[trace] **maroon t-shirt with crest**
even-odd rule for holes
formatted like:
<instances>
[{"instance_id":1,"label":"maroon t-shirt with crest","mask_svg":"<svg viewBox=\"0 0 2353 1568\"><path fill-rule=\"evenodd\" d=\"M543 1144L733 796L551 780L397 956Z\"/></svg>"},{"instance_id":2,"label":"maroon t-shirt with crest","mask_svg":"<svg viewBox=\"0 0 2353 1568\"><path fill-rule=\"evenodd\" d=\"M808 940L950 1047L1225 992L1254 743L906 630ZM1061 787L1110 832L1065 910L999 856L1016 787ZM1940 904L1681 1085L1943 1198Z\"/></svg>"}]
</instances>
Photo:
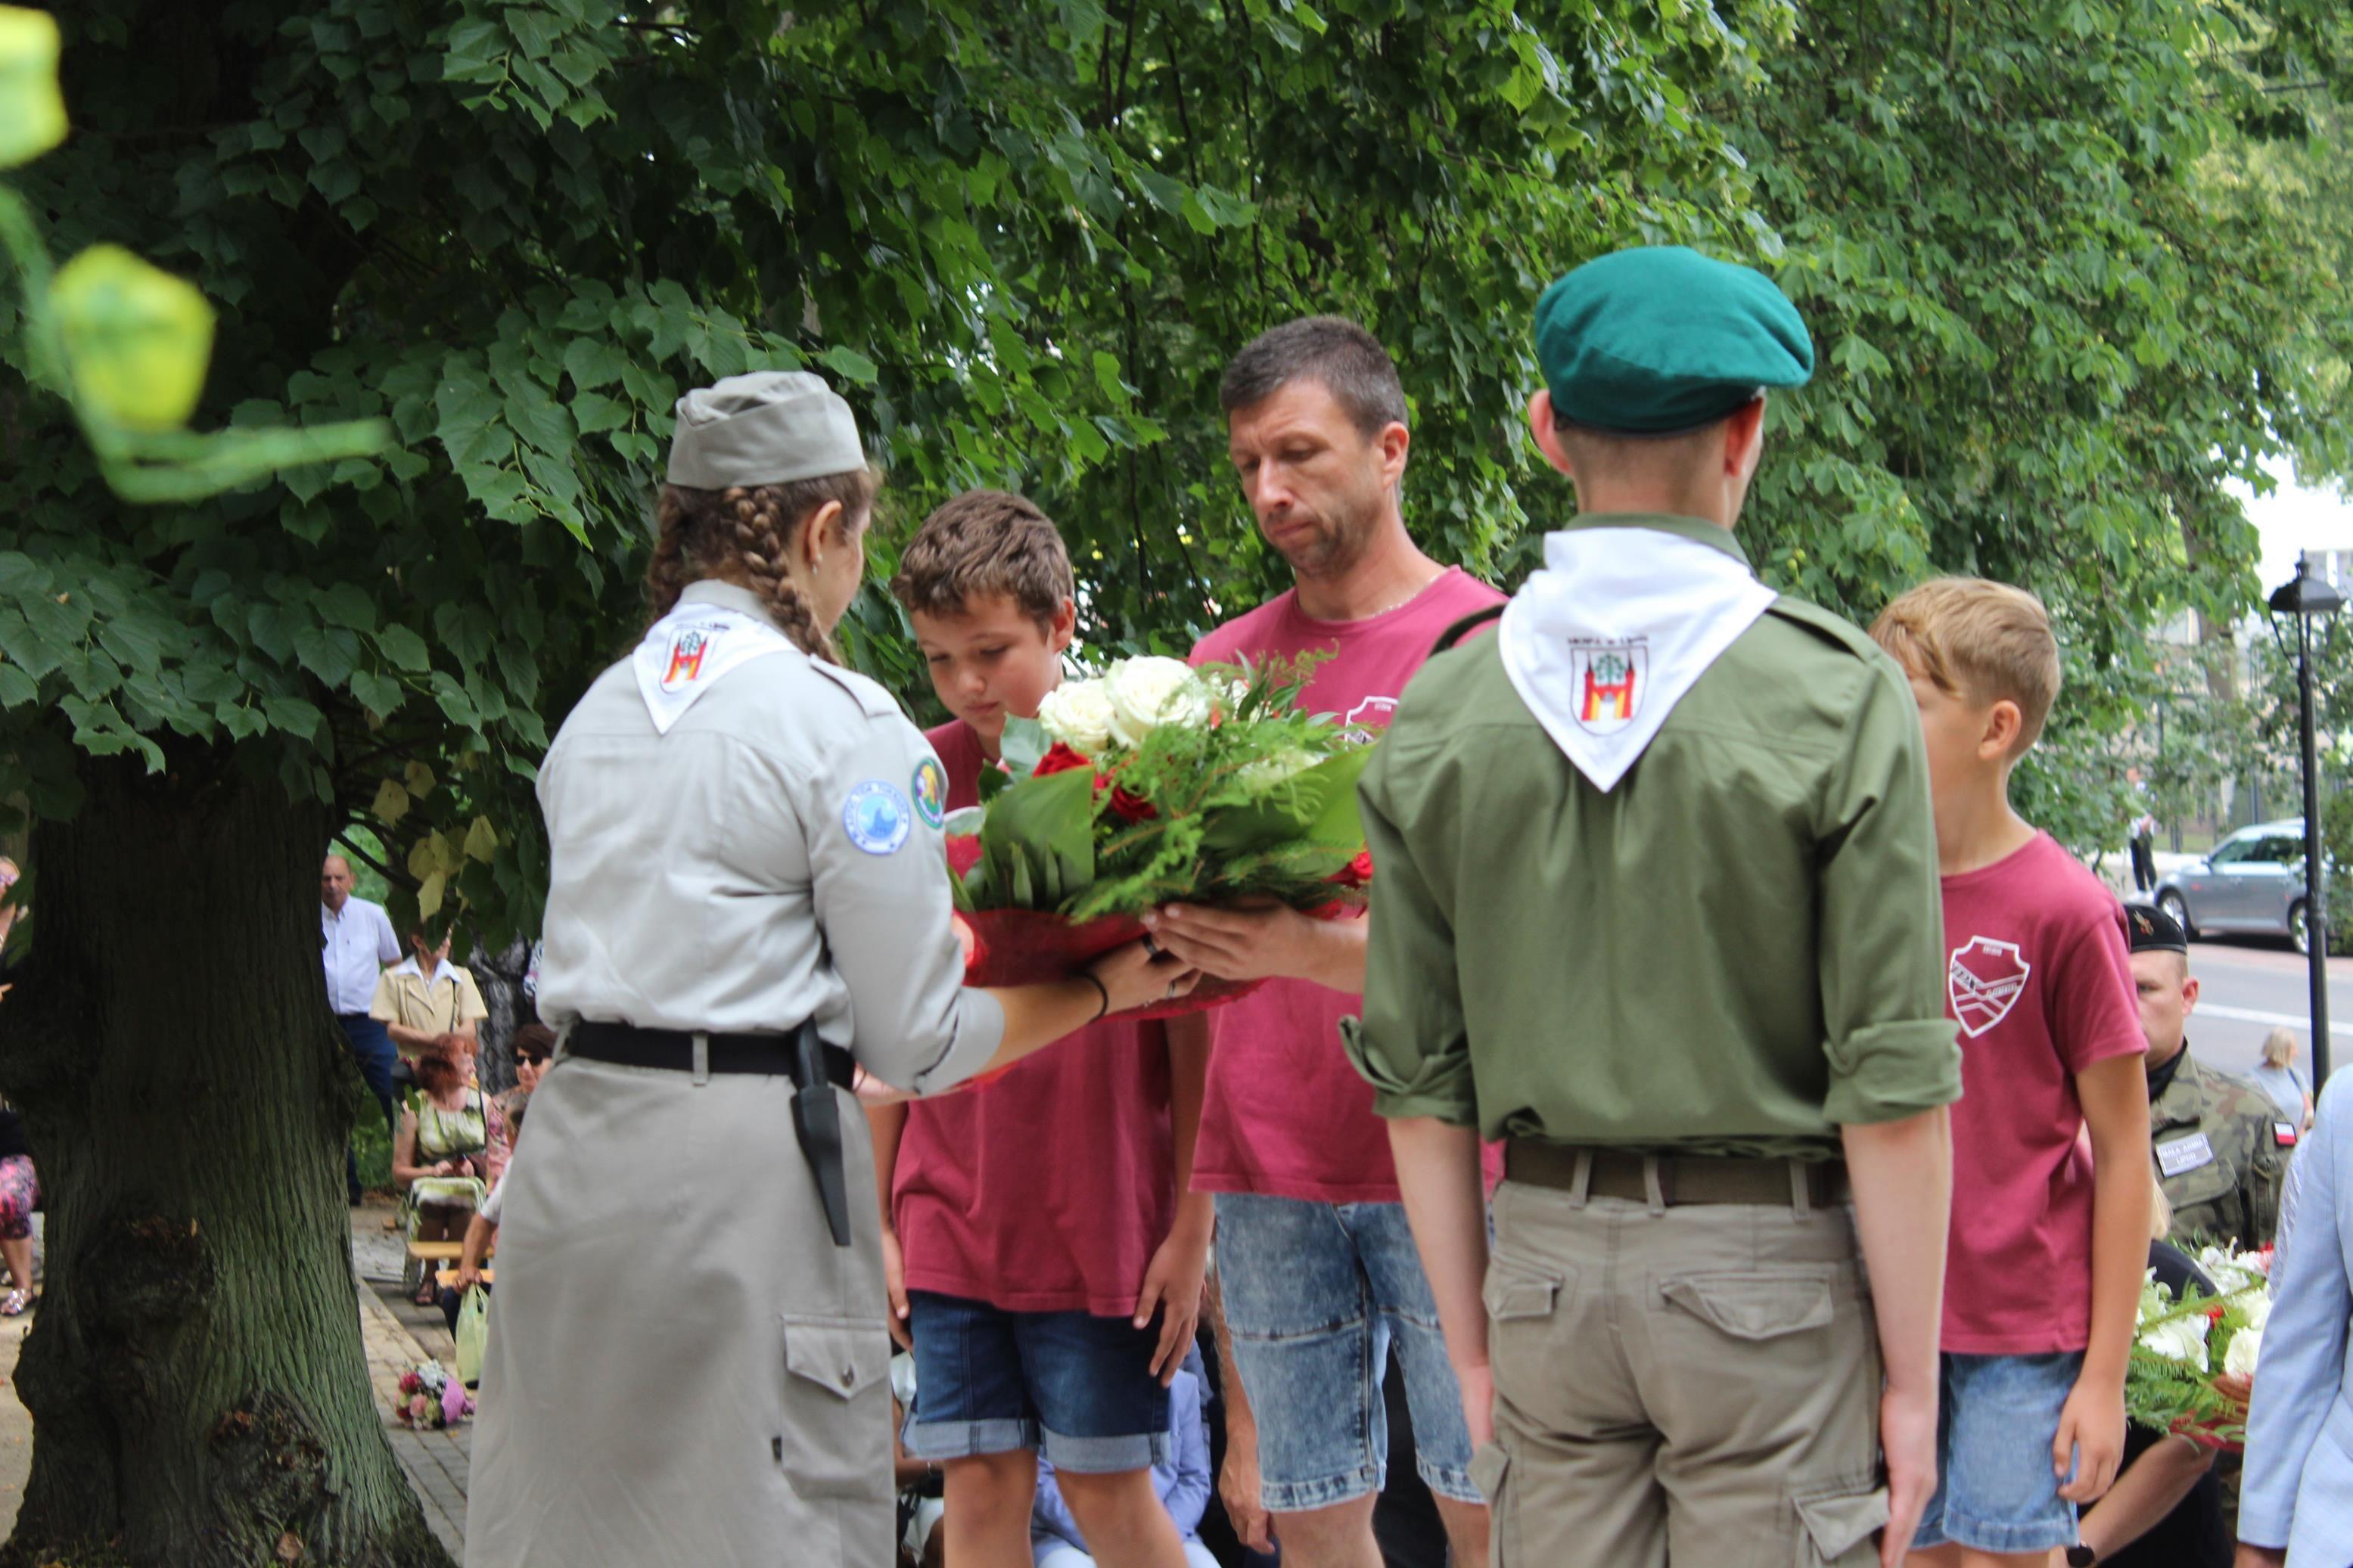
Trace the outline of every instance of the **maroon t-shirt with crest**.
<instances>
[{"instance_id":1,"label":"maroon t-shirt with crest","mask_svg":"<svg viewBox=\"0 0 2353 1568\"><path fill-rule=\"evenodd\" d=\"M1941 1347L1947 1353L2038 1354L2083 1350L2088 1342L2094 1176L2074 1077L2099 1061L2145 1051L2119 905L2110 890L2045 833L1991 866L1942 879L1948 1014L1959 1024L1964 1097L1953 1106L1953 1197Z\"/></svg>"},{"instance_id":2,"label":"maroon t-shirt with crest","mask_svg":"<svg viewBox=\"0 0 2353 1568\"><path fill-rule=\"evenodd\" d=\"M910 1103L893 1173L892 1206L908 1288L987 1302L1010 1312L1077 1311L1124 1318L1134 1312L1146 1268L1174 1221L1176 1194L1168 1051L1163 1024L1112 1021L1093 1025L983 1083ZM984 753L971 727L957 720L927 733L946 773L948 810L976 805Z\"/></svg>"}]
</instances>

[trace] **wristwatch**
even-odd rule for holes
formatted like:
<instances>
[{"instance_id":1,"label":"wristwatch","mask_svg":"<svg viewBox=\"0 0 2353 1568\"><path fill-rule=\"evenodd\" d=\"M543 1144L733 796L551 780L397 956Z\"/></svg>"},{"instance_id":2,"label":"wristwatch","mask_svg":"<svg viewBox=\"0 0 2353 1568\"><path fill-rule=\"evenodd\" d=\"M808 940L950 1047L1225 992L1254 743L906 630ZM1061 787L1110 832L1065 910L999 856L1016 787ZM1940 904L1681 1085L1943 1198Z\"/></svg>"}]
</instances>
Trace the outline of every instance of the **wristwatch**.
<instances>
[{"instance_id":1,"label":"wristwatch","mask_svg":"<svg viewBox=\"0 0 2353 1568\"><path fill-rule=\"evenodd\" d=\"M2080 1541L2065 1549L2065 1561L2069 1568L2092 1568L2098 1559L2096 1550Z\"/></svg>"}]
</instances>

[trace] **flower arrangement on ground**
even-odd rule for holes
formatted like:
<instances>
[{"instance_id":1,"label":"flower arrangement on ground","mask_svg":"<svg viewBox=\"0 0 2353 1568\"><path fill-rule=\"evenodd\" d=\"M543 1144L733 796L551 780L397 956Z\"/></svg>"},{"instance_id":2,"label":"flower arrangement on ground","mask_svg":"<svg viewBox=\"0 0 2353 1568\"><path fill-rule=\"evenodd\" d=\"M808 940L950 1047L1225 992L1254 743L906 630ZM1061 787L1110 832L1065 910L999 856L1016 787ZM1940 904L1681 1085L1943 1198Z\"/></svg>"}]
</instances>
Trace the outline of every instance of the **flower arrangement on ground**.
<instances>
[{"instance_id":1,"label":"flower arrangement on ground","mask_svg":"<svg viewBox=\"0 0 2353 1568\"><path fill-rule=\"evenodd\" d=\"M2179 1301L2151 1273L2143 1289L2135 1341L2128 1363L2126 1394L2127 1415L2135 1423L2152 1430L2175 1433L2210 1447L2234 1451L2242 1447L2250 1391L2271 1302L2265 1286L2271 1260L2270 1249L2245 1255L2210 1246L2199 1256L2199 1267L2220 1292L2210 1298L2192 1289Z\"/></svg>"},{"instance_id":2,"label":"flower arrangement on ground","mask_svg":"<svg viewBox=\"0 0 2353 1568\"><path fill-rule=\"evenodd\" d=\"M1141 933L1140 913L1172 900L1226 905L1278 904L1331 913L1360 906L1369 868L1355 792L1369 747L1346 736L1333 717L1296 711L1312 660L1191 667L1176 658L1140 656L1050 692L1036 720L1008 720L1001 742L1002 770L983 773L981 805L950 816L951 857L970 866L955 881L956 906L977 941L967 979L976 984L1015 984L1053 977ZM1189 996L1152 1012L1189 1011L1231 1000L1250 988L1207 981Z\"/></svg>"},{"instance_id":3,"label":"flower arrangement on ground","mask_svg":"<svg viewBox=\"0 0 2353 1568\"><path fill-rule=\"evenodd\" d=\"M395 1413L402 1424L420 1430L441 1429L459 1424L475 1414L475 1403L460 1384L435 1361L427 1361L400 1377L398 1386L402 1399Z\"/></svg>"}]
</instances>

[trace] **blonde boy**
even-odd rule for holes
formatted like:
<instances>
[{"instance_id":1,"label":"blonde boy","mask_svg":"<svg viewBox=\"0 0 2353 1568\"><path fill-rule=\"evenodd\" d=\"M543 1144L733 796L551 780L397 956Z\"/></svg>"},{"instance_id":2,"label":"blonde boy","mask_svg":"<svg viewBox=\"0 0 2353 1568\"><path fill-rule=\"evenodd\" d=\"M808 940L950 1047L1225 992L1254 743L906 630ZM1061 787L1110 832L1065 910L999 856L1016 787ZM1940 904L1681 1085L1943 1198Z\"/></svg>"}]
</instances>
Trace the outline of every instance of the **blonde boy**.
<instances>
[{"instance_id":1,"label":"blonde boy","mask_svg":"<svg viewBox=\"0 0 2353 1568\"><path fill-rule=\"evenodd\" d=\"M1172 1049L1164 1026L1111 1019L968 1093L869 1110L880 1179L892 1331L914 1351L918 1392L903 1445L910 1457L944 1465L947 1559L964 1568L1031 1568L1030 1516L1041 1449L1094 1558L1107 1568L1185 1568L1184 1544L1153 1483L1170 1426L1166 1388L1189 1350L1198 1312L1211 1221L1210 1199L1187 1193L1207 1054ZM981 770L997 764L1007 720L1031 716L1059 680L1076 618L1071 568L1052 522L1023 497L977 489L935 510L907 546L892 588L908 610L936 693L955 718L928 734L945 773L938 809L976 805Z\"/></svg>"},{"instance_id":2,"label":"blonde boy","mask_svg":"<svg viewBox=\"0 0 2353 1568\"><path fill-rule=\"evenodd\" d=\"M2123 1381L2146 1258L2150 1193L2142 1037L2117 902L2093 875L2010 806L2010 773L2039 736L2061 686L2060 655L2043 605L2030 593L1986 580L1950 578L1920 584L1886 607L1871 632L1906 671L1922 714L1941 867L1949 1010L1961 1029L1964 1098L1953 1107L1954 1196L1942 1333L1939 1481L1915 1542L1915 1560L1941 1568L2050 1563L2053 1549L2077 1547L2076 1506L2096 1500L2115 1479L2124 1442Z\"/></svg>"}]
</instances>

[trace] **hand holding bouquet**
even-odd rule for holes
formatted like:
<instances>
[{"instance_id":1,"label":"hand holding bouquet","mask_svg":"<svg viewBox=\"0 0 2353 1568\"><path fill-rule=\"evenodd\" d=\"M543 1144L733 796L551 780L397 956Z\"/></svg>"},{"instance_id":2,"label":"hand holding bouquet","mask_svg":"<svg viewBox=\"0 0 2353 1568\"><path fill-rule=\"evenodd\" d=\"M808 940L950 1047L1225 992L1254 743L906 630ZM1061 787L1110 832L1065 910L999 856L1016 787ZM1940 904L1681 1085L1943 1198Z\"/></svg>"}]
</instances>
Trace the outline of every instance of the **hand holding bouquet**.
<instances>
[{"instance_id":1,"label":"hand holding bouquet","mask_svg":"<svg viewBox=\"0 0 2353 1568\"><path fill-rule=\"evenodd\" d=\"M970 868L956 880L956 903L977 942L966 976L973 984L1016 984L1053 977L1142 933L1136 916L1169 901L1249 907L1279 904L1323 913L1360 906L1368 869L1355 790L1368 748L1345 737L1333 719L1295 710L1311 665L1305 661L1192 668L1175 658L1145 657L1116 662L1099 676L1068 683L1047 696L1036 721L1008 720L1002 741L1003 772L983 774L981 806L949 817L952 856ZM1151 1013L1193 1011L1245 994L1253 986L1206 980L1191 995Z\"/></svg>"}]
</instances>

